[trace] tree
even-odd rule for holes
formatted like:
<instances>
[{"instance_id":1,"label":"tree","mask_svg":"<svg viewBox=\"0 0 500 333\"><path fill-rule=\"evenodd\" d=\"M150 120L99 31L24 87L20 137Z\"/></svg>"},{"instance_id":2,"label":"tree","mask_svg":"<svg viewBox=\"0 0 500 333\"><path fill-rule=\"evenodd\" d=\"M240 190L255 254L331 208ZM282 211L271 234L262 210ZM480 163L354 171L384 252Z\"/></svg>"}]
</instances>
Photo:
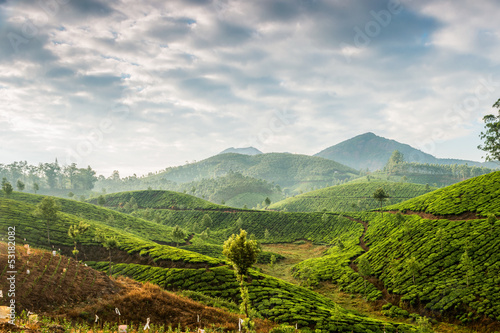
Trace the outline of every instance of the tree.
<instances>
[{"instance_id":1,"label":"tree","mask_svg":"<svg viewBox=\"0 0 500 333\"><path fill-rule=\"evenodd\" d=\"M493 114L489 114L483 117L483 121L485 122L485 132L481 132L480 137L484 142L483 144L478 146L477 148L487 152L485 159L487 161L500 161L500 99L498 99L492 107L499 109L498 115L496 116Z\"/></svg>"},{"instance_id":2,"label":"tree","mask_svg":"<svg viewBox=\"0 0 500 333\"><path fill-rule=\"evenodd\" d=\"M75 260L78 260L77 256L79 252L77 248L77 243L80 239L83 234L88 231L90 225L85 223L84 221L80 221L78 225L71 225L68 231L68 236L73 240L74 244L74 249L72 252L75 257Z\"/></svg>"},{"instance_id":3,"label":"tree","mask_svg":"<svg viewBox=\"0 0 500 333\"><path fill-rule=\"evenodd\" d=\"M68 197L72 198L73 196L74 198L74 193L73 192L69 192L68 195Z\"/></svg>"},{"instance_id":4,"label":"tree","mask_svg":"<svg viewBox=\"0 0 500 333\"><path fill-rule=\"evenodd\" d=\"M51 244L50 241L50 224L57 220L57 213L60 209L60 207L56 200L52 197L46 196L42 200L36 207L35 212L34 210L34 215L41 218L46 221L48 243L50 247Z\"/></svg>"},{"instance_id":5,"label":"tree","mask_svg":"<svg viewBox=\"0 0 500 333\"><path fill-rule=\"evenodd\" d=\"M109 253L109 276L111 276L112 272L112 263L111 250L118 247L119 243L115 236L108 236L103 230L97 229L95 233L95 237L94 240L100 243L103 247L107 249Z\"/></svg>"},{"instance_id":6,"label":"tree","mask_svg":"<svg viewBox=\"0 0 500 333\"><path fill-rule=\"evenodd\" d=\"M239 235L234 234L229 237L229 239L224 242L223 249L223 253L229 260L233 266L238 276L242 277L247 274L248 270L256 261L258 255L260 251L257 241L249 239L247 239L247 233L245 230L241 230Z\"/></svg>"},{"instance_id":7,"label":"tree","mask_svg":"<svg viewBox=\"0 0 500 333\"><path fill-rule=\"evenodd\" d=\"M38 183L33 183L33 188L35 195L36 193L39 189L39 187Z\"/></svg>"},{"instance_id":8,"label":"tree","mask_svg":"<svg viewBox=\"0 0 500 333\"><path fill-rule=\"evenodd\" d=\"M2 180L2 190L6 193L4 194L9 195L13 192L13 188L10 182L4 177Z\"/></svg>"},{"instance_id":9,"label":"tree","mask_svg":"<svg viewBox=\"0 0 500 333\"><path fill-rule=\"evenodd\" d=\"M400 164L404 163L404 155L400 152L398 150L394 150L391 155L385 167L386 171L389 173L393 173L396 169L397 165Z\"/></svg>"},{"instance_id":10,"label":"tree","mask_svg":"<svg viewBox=\"0 0 500 333\"><path fill-rule=\"evenodd\" d=\"M412 275L413 279L413 284L415 284L415 274L416 276L419 272L421 268L421 265L413 255L411 258L407 260L407 266Z\"/></svg>"},{"instance_id":11,"label":"tree","mask_svg":"<svg viewBox=\"0 0 500 333\"><path fill-rule=\"evenodd\" d=\"M465 272L466 280L467 287L469 287L469 280L472 276L474 272L473 264L466 250L461 257L460 262L462 269Z\"/></svg>"},{"instance_id":12,"label":"tree","mask_svg":"<svg viewBox=\"0 0 500 333\"><path fill-rule=\"evenodd\" d=\"M274 268L276 261L276 257L273 253L271 256L269 265L271 269L275 269Z\"/></svg>"},{"instance_id":13,"label":"tree","mask_svg":"<svg viewBox=\"0 0 500 333\"><path fill-rule=\"evenodd\" d=\"M19 192L20 191L22 192L25 188L25 183L20 180L17 180L16 186Z\"/></svg>"},{"instance_id":14,"label":"tree","mask_svg":"<svg viewBox=\"0 0 500 333\"><path fill-rule=\"evenodd\" d=\"M106 202L105 197L104 199L103 195L101 195L99 196L97 201L98 205L103 206Z\"/></svg>"},{"instance_id":15,"label":"tree","mask_svg":"<svg viewBox=\"0 0 500 333\"><path fill-rule=\"evenodd\" d=\"M268 206L271 204L271 199L270 201L269 197L265 197L267 198L264 200L265 205Z\"/></svg>"},{"instance_id":16,"label":"tree","mask_svg":"<svg viewBox=\"0 0 500 333\"><path fill-rule=\"evenodd\" d=\"M205 214L202 218L202 222L201 222L204 229L208 228L212 226L212 220L208 214Z\"/></svg>"},{"instance_id":17,"label":"tree","mask_svg":"<svg viewBox=\"0 0 500 333\"><path fill-rule=\"evenodd\" d=\"M366 280L368 276L372 275L372 269L370 263L367 258L363 256L364 257L361 257L359 261L358 268L360 274L363 278L364 280L364 284L365 296L366 298L366 291L367 285Z\"/></svg>"},{"instance_id":18,"label":"tree","mask_svg":"<svg viewBox=\"0 0 500 333\"><path fill-rule=\"evenodd\" d=\"M179 243L183 242L186 236L185 232L177 225L176 225L172 231L172 236L173 240L176 242L177 248L179 245Z\"/></svg>"},{"instance_id":19,"label":"tree","mask_svg":"<svg viewBox=\"0 0 500 333\"><path fill-rule=\"evenodd\" d=\"M200 235L201 238L206 241L207 240L210 238L210 228L206 228Z\"/></svg>"},{"instance_id":20,"label":"tree","mask_svg":"<svg viewBox=\"0 0 500 333\"><path fill-rule=\"evenodd\" d=\"M247 233L245 230L241 230L239 235L234 234L229 237L229 239L224 242L223 249L223 253L228 259L235 269L237 277L240 283L240 289L242 301L240 309L247 317L243 324L247 331L252 329L253 325L253 312L250 307L250 301L247 288L244 283L244 277L247 273L249 268L256 262L260 249L260 248L256 240L247 239Z\"/></svg>"},{"instance_id":21,"label":"tree","mask_svg":"<svg viewBox=\"0 0 500 333\"><path fill-rule=\"evenodd\" d=\"M384 190L382 187L380 187L374 192L373 197L374 199L380 203L380 209L382 209L383 202L385 202L389 196ZM382 210L381 213L383 214Z\"/></svg>"}]
</instances>

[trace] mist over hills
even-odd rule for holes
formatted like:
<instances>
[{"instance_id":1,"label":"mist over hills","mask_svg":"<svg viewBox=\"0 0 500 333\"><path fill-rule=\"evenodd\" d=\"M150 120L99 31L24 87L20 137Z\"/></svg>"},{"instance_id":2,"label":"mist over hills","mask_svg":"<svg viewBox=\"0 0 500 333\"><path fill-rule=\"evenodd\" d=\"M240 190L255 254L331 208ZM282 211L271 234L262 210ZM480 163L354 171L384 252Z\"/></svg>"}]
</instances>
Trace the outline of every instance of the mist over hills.
<instances>
[{"instance_id":1,"label":"mist over hills","mask_svg":"<svg viewBox=\"0 0 500 333\"><path fill-rule=\"evenodd\" d=\"M492 162L483 163L475 161L458 159L438 158L430 154L425 153L407 144L404 144L397 141L378 136L371 132L368 132L357 136L325 149L314 155L315 156L321 157L333 160L358 170L365 169L372 171L381 169L385 166L393 151L397 150L403 153L406 162L415 162L425 164L439 164L446 165L459 164L457 165L467 164L470 166L481 166L491 168L497 168L500 166Z\"/></svg>"}]
</instances>

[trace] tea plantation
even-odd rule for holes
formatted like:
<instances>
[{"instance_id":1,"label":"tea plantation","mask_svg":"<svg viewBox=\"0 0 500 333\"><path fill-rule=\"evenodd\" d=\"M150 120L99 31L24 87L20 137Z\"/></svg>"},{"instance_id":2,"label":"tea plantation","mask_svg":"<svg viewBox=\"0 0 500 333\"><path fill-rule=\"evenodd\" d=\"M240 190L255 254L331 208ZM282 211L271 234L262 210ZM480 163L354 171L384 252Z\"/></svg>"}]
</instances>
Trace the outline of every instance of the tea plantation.
<instances>
[{"instance_id":1,"label":"tea plantation","mask_svg":"<svg viewBox=\"0 0 500 333\"><path fill-rule=\"evenodd\" d=\"M321 211L325 210L339 212L366 210L374 209L379 207L379 203L373 199L373 194L378 188L382 187L389 196L386 204L395 204L411 198L413 198L431 191L435 189L428 186L419 184L392 182L377 180L361 181L344 184L313 191L283 200L273 204L268 208L273 210L293 212L308 212Z\"/></svg>"},{"instance_id":2,"label":"tea plantation","mask_svg":"<svg viewBox=\"0 0 500 333\"><path fill-rule=\"evenodd\" d=\"M487 216L487 214L500 214L500 171L498 171L470 179L404 202L400 204L385 207L386 210L398 210L402 211L407 210L419 212L424 212L436 215L456 215L470 212L475 213L480 216Z\"/></svg>"}]
</instances>

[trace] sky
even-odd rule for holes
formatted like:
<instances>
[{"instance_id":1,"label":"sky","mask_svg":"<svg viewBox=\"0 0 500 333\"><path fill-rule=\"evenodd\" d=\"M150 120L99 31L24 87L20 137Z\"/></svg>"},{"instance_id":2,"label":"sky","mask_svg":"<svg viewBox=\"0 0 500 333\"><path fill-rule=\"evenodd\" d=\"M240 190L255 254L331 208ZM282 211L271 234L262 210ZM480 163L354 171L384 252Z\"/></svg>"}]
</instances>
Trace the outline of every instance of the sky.
<instances>
[{"instance_id":1,"label":"sky","mask_svg":"<svg viewBox=\"0 0 500 333\"><path fill-rule=\"evenodd\" d=\"M149 0L143 1L107 0L60 0L26 1L0 0L0 163L25 160L32 164L57 160L62 164L77 163L80 168L90 165L100 174L109 176L113 170L119 170L121 175L142 174L210 157L229 147L255 147L264 152L288 152L312 155L328 147L365 132L396 140L442 158L459 158L480 161L485 154L477 148L480 133L484 128L482 116L498 112L491 107L500 96L500 25L497 15L500 11L498 0L367 0L363 1L281 0Z\"/></svg>"}]
</instances>

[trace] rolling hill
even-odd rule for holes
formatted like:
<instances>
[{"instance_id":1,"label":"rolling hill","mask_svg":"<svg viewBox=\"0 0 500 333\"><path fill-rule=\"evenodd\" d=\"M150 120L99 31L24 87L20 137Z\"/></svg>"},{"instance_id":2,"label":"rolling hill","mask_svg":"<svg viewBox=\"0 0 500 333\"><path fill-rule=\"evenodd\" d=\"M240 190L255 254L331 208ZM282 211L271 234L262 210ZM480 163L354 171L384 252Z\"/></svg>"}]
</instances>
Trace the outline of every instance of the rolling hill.
<instances>
[{"instance_id":1,"label":"rolling hill","mask_svg":"<svg viewBox=\"0 0 500 333\"><path fill-rule=\"evenodd\" d=\"M298 263L295 269L299 278L304 268L320 281L332 281L345 290L350 290L353 271L359 271L360 262L366 259L372 270L366 279L371 283L367 297L382 298L387 302L386 312L388 316L408 316L410 312L416 312L442 320L464 323L481 332L494 332L500 330L500 261L499 222L495 217L483 218L491 214L498 214L499 201L500 171L475 178L384 208L385 213L363 212L348 212L346 216L364 225L365 230L359 241L365 252L357 252L353 248L336 246L322 257Z\"/></svg>"},{"instance_id":2,"label":"rolling hill","mask_svg":"<svg viewBox=\"0 0 500 333\"><path fill-rule=\"evenodd\" d=\"M50 251L16 246L16 262L18 274L16 276L16 305L20 315L21 309L28 309L32 312L65 319L64 330L74 328L76 323L89 326L94 323L96 314L99 318L99 327L103 321L116 324L117 316L115 308L119 309L121 323L134 323L143 327L149 317L152 331L168 325L175 327L179 325L184 329L196 330L198 326L196 319L198 315L202 318L201 326L237 330L238 314L194 301L190 299L164 290L152 284L142 284L132 280L122 278L116 279L76 261L72 258L58 254L54 256ZM0 241L0 267L7 267L7 243ZM9 290L6 270L0 272L0 290ZM268 332L273 325L258 319L259 331ZM217 304L217 300L204 296L206 300ZM56 331L57 326L48 331ZM234 312L234 303L230 309Z\"/></svg>"},{"instance_id":3,"label":"rolling hill","mask_svg":"<svg viewBox=\"0 0 500 333\"><path fill-rule=\"evenodd\" d=\"M382 169L386 164L394 150L397 150L404 154L406 162L415 162L423 164L442 164L446 165L459 164L457 165L466 164L470 166L482 166L490 168L498 168L497 164L491 162L485 163L467 160L437 158L405 144L378 136L370 132L357 136L325 149L314 155L333 160L358 170L368 169L372 171Z\"/></svg>"},{"instance_id":4,"label":"rolling hill","mask_svg":"<svg viewBox=\"0 0 500 333\"><path fill-rule=\"evenodd\" d=\"M380 187L390 196L385 203L398 203L431 191L434 189L426 185L407 183L382 181L380 180L373 180L369 181L358 181L317 190L285 199L269 206L269 209L281 211L296 212L309 212L326 210L329 211L340 212L364 210L369 210L377 208L379 204L373 197L373 193Z\"/></svg>"},{"instance_id":5,"label":"rolling hill","mask_svg":"<svg viewBox=\"0 0 500 333\"><path fill-rule=\"evenodd\" d=\"M348 179L358 174L356 170L352 169L334 161L318 157L285 153L270 153L251 156L239 154L228 153L214 156L202 161L182 166L167 169L150 177L181 183L188 182L205 178L213 178L225 175L231 171L240 173L246 176L264 180L278 184L282 187L293 188L298 186L302 183L307 183L317 185L331 184L337 181Z\"/></svg>"},{"instance_id":6,"label":"rolling hill","mask_svg":"<svg viewBox=\"0 0 500 333\"><path fill-rule=\"evenodd\" d=\"M226 265L224 261L184 250L163 245L159 245L140 236L150 224L155 224L159 231L163 226L129 216L125 218L123 214L90 204L60 199L62 212L58 213L58 219L50 225L52 244L63 253L71 253L72 242L67 233L69 226L83 220L91 225L91 229L81 238L79 247L88 265L107 272L109 268L109 259L114 263L112 269L115 275L129 276L139 281L151 281L168 290L188 290L202 292L206 295L220 297L228 301L239 300L238 286L233 269ZM250 298L255 309L264 317L278 322L295 323L301 327L314 327L327 331L353 331L357 332L378 331L385 327L387 332L412 332L413 328L405 324L387 322L359 316L342 308L329 299L308 289L284 282L253 270L249 282ZM11 225L16 228L16 240L20 243L26 242L33 246L46 246L44 222L33 216L34 203L41 201L41 196L14 193L8 198L0 196L0 225L4 228ZM117 237L118 248L107 251L95 239L95 228L100 228L109 236ZM101 214L111 214L121 227L112 227L96 219L90 220L85 217L95 217L97 211ZM349 220L339 220L331 218L332 237L352 227L337 222L349 223ZM287 224L292 228L303 231L308 228L312 231L318 228L318 224L309 226L301 223ZM47 274L48 264L38 268L43 276ZM157 238L160 232L151 230L150 238ZM56 255L59 262L71 262L71 259L62 259ZM50 279L57 274L58 268L54 267ZM125 224L130 222L129 231L124 230ZM359 228L353 228L353 232L359 233ZM213 213L225 213L216 211L205 211ZM195 211L173 211L178 213ZM105 311L107 308L93 307ZM280 233L286 233L281 227ZM273 223L273 218L266 223Z\"/></svg>"},{"instance_id":7,"label":"rolling hill","mask_svg":"<svg viewBox=\"0 0 500 333\"><path fill-rule=\"evenodd\" d=\"M489 214L500 215L500 171L491 173L470 179L404 202L396 205L386 207L383 209L405 211L422 212L437 215L457 215L470 213L485 217Z\"/></svg>"}]
</instances>

